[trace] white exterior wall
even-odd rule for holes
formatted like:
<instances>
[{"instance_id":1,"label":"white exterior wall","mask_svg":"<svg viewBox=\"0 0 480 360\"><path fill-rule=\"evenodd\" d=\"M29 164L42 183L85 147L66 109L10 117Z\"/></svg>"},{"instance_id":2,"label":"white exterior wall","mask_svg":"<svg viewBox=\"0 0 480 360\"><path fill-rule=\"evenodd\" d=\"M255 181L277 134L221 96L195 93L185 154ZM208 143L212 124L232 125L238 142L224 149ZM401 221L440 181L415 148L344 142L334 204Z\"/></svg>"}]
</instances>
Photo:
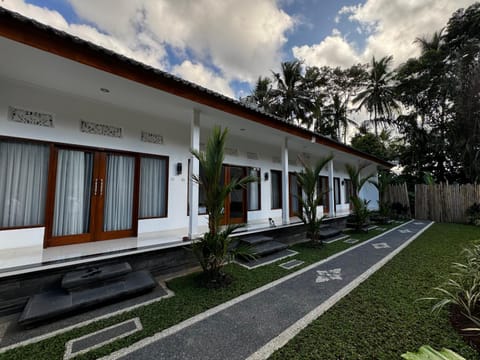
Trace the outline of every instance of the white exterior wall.
<instances>
[{"instance_id":1,"label":"white exterior wall","mask_svg":"<svg viewBox=\"0 0 480 360\"><path fill-rule=\"evenodd\" d=\"M187 203L188 165L190 142L190 120L194 110L186 111L187 117L183 123L162 117L162 110L159 104L158 117L149 114L137 112L85 98L74 97L67 94L1 78L0 85L0 135L87 146L116 150L121 150L167 156L169 160L168 199L168 217L138 221L138 236L161 231L171 231L188 227ZM225 162L227 164L260 168L261 178L261 209L257 211L248 211L247 222L260 222L272 217L277 224L281 224L282 209L271 210L271 170L282 170L281 161L281 143L276 146L263 144L244 138L230 136L227 141L227 147L239 150L236 156L226 155ZM44 241L44 228L0 231L0 250L4 256L8 252L23 247L30 249L37 254L29 259L38 258L37 263L42 260L41 252ZM8 120L8 106L53 113L55 117L53 128L18 123ZM80 129L80 120L122 127L122 138L118 138L82 133ZM341 181L348 177L344 169L344 163L334 161L335 176L340 178L342 204L337 205L337 215L348 214L350 205L345 204L344 186ZM160 145L141 141L141 130L163 135L164 143ZM297 153L290 151L289 156L289 172L301 171L301 165L296 161ZM377 206L378 194L369 188L362 190L362 195L371 200L370 208ZM205 144L210 130L202 127L202 119L200 114L200 144ZM199 231L203 230L207 224L206 216L199 216ZM175 170L177 162L182 162L182 174L177 176ZM258 160L247 158L247 152L258 154ZM263 177L267 171L269 175L267 182ZM327 167L321 173L328 176ZM323 215L322 207L319 207L319 216ZM315 154L320 158L329 154ZM313 154L310 161L314 162L316 158Z\"/></svg>"}]
</instances>

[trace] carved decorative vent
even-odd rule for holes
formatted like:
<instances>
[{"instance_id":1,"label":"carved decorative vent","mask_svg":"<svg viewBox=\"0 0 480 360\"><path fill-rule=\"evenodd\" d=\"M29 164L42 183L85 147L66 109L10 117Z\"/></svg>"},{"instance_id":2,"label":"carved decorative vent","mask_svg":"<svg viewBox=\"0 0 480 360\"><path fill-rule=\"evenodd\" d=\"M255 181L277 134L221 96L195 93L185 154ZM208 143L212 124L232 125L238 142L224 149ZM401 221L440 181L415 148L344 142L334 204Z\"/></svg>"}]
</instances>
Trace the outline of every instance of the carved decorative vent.
<instances>
[{"instance_id":1,"label":"carved decorative vent","mask_svg":"<svg viewBox=\"0 0 480 360\"><path fill-rule=\"evenodd\" d=\"M251 152L247 152L247 158L253 160L258 160L258 154L256 153Z\"/></svg>"},{"instance_id":2,"label":"carved decorative vent","mask_svg":"<svg viewBox=\"0 0 480 360\"><path fill-rule=\"evenodd\" d=\"M233 148L225 147L225 152L227 155L234 156L238 156L238 149Z\"/></svg>"},{"instance_id":3,"label":"carved decorative vent","mask_svg":"<svg viewBox=\"0 0 480 360\"><path fill-rule=\"evenodd\" d=\"M275 163L281 163L281 161L280 157L274 156L273 158L272 156L272 161Z\"/></svg>"},{"instance_id":4,"label":"carved decorative vent","mask_svg":"<svg viewBox=\"0 0 480 360\"><path fill-rule=\"evenodd\" d=\"M12 121L32 125L47 127L54 127L54 118L53 114L36 111L33 111L9 106L8 111L8 118Z\"/></svg>"},{"instance_id":5,"label":"carved decorative vent","mask_svg":"<svg viewBox=\"0 0 480 360\"><path fill-rule=\"evenodd\" d=\"M141 141L156 144L163 144L164 140L162 135L152 133L144 131L142 131L141 134Z\"/></svg>"},{"instance_id":6,"label":"carved decorative vent","mask_svg":"<svg viewBox=\"0 0 480 360\"><path fill-rule=\"evenodd\" d=\"M100 124L92 122L81 120L80 131L84 133L99 135L112 137L121 138L122 136L122 128L104 124Z\"/></svg>"}]
</instances>

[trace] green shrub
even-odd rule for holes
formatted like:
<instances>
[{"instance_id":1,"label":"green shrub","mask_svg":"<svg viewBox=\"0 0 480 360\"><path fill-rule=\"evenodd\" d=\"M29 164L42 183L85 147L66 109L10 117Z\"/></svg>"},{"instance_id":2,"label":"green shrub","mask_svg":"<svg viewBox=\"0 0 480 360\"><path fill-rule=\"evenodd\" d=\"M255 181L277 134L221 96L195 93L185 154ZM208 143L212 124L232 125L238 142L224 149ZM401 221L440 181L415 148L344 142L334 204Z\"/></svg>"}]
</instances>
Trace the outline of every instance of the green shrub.
<instances>
[{"instance_id":1,"label":"green shrub","mask_svg":"<svg viewBox=\"0 0 480 360\"><path fill-rule=\"evenodd\" d=\"M466 211L467 218L469 223L474 225L476 226L480 226L480 205L479 203L475 203L469 207Z\"/></svg>"}]
</instances>

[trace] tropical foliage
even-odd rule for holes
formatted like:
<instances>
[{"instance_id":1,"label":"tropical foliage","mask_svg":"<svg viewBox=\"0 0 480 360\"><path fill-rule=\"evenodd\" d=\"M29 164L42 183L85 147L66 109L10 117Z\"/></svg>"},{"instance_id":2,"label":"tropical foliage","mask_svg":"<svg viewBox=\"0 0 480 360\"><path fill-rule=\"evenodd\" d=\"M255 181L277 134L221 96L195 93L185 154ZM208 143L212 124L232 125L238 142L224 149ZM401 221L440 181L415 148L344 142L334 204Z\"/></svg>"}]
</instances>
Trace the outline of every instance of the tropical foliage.
<instances>
[{"instance_id":1,"label":"tropical foliage","mask_svg":"<svg viewBox=\"0 0 480 360\"><path fill-rule=\"evenodd\" d=\"M304 196L299 196L298 199L302 208L301 219L306 224L308 233L311 239L315 242L321 242L319 235L320 226L323 218L318 218L317 213L317 207L321 205L322 195L317 192L320 173L327 163L333 159L333 155L320 159L313 165L308 165L302 158L301 160L303 164L303 170L299 173L297 173L297 180L303 192Z\"/></svg>"},{"instance_id":2,"label":"tropical foliage","mask_svg":"<svg viewBox=\"0 0 480 360\"><path fill-rule=\"evenodd\" d=\"M231 179L229 183L222 182L222 170L224 159L224 151L228 130L215 126L207 143L205 151L190 150L197 159L203 171L198 175L192 175L192 180L201 187L205 196L206 211L208 218L208 231L201 239L192 241L193 251L203 269L205 281L208 286L220 286L228 282L226 276L221 270L224 264L240 252L248 256L248 250L233 248L231 235L237 226L227 225L221 230L220 226L223 215L225 201L233 190L239 187L243 187L250 182L257 180L251 176Z\"/></svg>"},{"instance_id":3,"label":"tropical foliage","mask_svg":"<svg viewBox=\"0 0 480 360\"><path fill-rule=\"evenodd\" d=\"M459 355L451 350L447 349L443 349L440 351L438 351L429 346L423 345L416 353L408 352L401 355L403 359L410 360L465 360L465 358Z\"/></svg>"},{"instance_id":4,"label":"tropical foliage","mask_svg":"<svg viewBox=\"0 0 480 360\"><path fill-rule=\"evenodd\" d=\"M423 300L435 300L436 302L431 311L437 312L446 307L453 305L463 316L471 321L475 326L475 328L465 329L476 333L480 333L480 244L477 244L472 247L464 250L465 258L464 262L455 262L452 266L452 271L449 278L444 285L435 288L435 291L439 293L438 297L426 298Z\"/></svg>"},{"instance_id":5,"label":"tropical foliage","mask_svg":"<svg viewBox=\"0 0 480 360\"><path fill-rule=\"evenodd\" d=\"M402 179L410 184L422 182L424 172L431 173L437 181L471 183L480 182L480 3L477 2L465 9L460 9L453 14L443 29L436 29L429 35L411 39L420 48L419 56L411 58L394 68L394 59L390 56L372 58L369 64L359 64L346 68L319 67L309 66L297 60L280 64L278 72L274 72L271 77L261 77L251 95L244 100L291 123L300 125L336 140L346 143L351 139L352 146L385 159L398 162L400 166ZM395 135L384 140L381 129Z\"/></svg>"}]
</instances>

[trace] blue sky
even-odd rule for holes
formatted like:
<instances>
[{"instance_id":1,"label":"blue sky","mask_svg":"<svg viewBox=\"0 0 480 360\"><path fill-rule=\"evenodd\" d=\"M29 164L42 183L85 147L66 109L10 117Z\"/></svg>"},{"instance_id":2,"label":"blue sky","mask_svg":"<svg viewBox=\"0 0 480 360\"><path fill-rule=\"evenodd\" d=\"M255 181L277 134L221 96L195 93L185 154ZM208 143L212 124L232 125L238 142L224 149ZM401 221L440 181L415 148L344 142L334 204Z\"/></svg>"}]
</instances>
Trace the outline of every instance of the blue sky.
<instances>
[{"instance_id":1,"label":"blue sky","mask_svg":"<svg viewBox=\"0 0 480 360\"><path fill-rule=\"evenodd\" d=\"M47 24L78 36L231 97L238 97L248 94L258 75L265 76L278 69L281 62L297 58L302 60L308 65L350 66L358 62L366 63L374 56L393 55L396 65L419 53L417 47L413 42L418 36L427 36L443 27L454 10L472 4L473 0L288 0L107 0L3 0L0 5Z\"/></svg>"}]
</instances>

